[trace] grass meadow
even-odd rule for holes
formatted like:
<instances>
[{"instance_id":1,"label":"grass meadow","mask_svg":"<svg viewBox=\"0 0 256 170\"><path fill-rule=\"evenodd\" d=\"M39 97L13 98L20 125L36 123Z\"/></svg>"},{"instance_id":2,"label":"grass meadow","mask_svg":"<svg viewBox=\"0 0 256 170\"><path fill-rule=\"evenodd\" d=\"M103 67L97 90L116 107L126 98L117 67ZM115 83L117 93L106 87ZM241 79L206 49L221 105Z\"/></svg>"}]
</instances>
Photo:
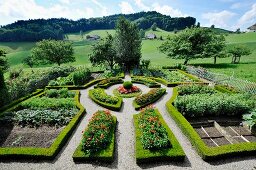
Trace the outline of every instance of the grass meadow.
<instances>
[{"instance_id":1,"label":"grass meadow","mask_svg":"<svg viewBox=\"0 0 256 170\"><path fill-rule=\"evenodd\" d=\"M218 58L216 66L213 63L213 58L192 60L188 62L190 64L199 65L207 68L215 72L222 73L230 75L243 79L256 82L256 33L252 33L234 34L227 34L226 39L228 46L241 45L246 46L252 50L252 54L248 56L241 56L241 64L231 64L231 58ZM103 37L107 35L107 32L114 35L114 30L96 30L92 31L86 32L84 34L84 40L79 33L75 34L68 34L68 39L73 42L74 49L76 58L76 62L70 64L75 66L85 65L89 67L91 65L89 61L88 56L91 50L91 45L96 41L89 41L85 39L87 34L94 34L99 35ZM183 60L176 60L168 58L165 54L159 52L158 48L163 42L163 40L155 40L143 40L142 45L142 59L151 59L151 66L162 66L173 65L177 63L183 63ZM11 67L27 67L22 64L23 59L30 54L30 50L35 46L35 42L14 42L6 43L0 42L0 48L4 48L8 54L7 54ZM172 32L167 32L163 30L158 29L154 32L158 37L162 36L164 40L169 36L173 36L175 34ZM152 32L151 30L147 30L145 34ZM47 66L37 66L38 69Z\"/></svg>"}]
</instances>

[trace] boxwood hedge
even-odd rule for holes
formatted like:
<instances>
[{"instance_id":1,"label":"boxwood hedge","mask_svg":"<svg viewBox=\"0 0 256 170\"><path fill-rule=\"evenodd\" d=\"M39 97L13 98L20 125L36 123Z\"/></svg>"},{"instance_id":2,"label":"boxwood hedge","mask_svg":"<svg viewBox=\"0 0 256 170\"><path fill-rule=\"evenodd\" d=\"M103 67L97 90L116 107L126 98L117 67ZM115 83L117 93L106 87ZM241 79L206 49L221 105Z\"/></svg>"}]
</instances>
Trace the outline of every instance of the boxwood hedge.
<instances>
[{"instance_id":1,"label":"boxwood hedge","mask_svg":"<svg viewBox=\"0 0 256 170\"><path fill-rule=\"evenodd\" d=\"M38 159L36 160L43 159L48 159L52 160L54 159L65 144L69 138L82 117L83 117L86 111L85 111L84 107L80 104L79 100L80 94L78 90L76 93L75 99L77 107L80 109L79 111L73 118L69 123L60 133L49 148L43 148L23 147L12 147L0 148L0 159Z\"/></svg>"},{"instance_id":2,"label":"boxwood hedge","mask_svg":"<svg viewBox=\"0 0 256 170\"><path fill-rule=\"evenodd\" d=\"M166 104L167 109L172 118L174 119L183 132L189 139L194 146L198 153L203 159L207 161L225 158L232 156L254 155L256 154L256 142L246 143L242 143L226 145L221 146L217 147L208 147L200 137L198 134L191 125L186 119L172 104L173 102L176 98L178 94L177 88L173 88L173 95L169 101Z\"/></svg>"},{"instance_id":3,"label":"boxwood hedge","mask_svg":"<svg viewBox=\"0 0 256 170\"><path fill-rule=\"evenodd\" d=\"M160 161L183 161L185 157L185 154L177 139L176 138L165 122L158 110L156 108L156 111L159 115L159 119L162 124L166 130L168 134L168 136L172 146L169 148L158 150L156 150L152 151L148 149L144 149L142 144L141 141L141 131L139 126L138 119L139 115L137 114L136 114L132 117L134 118L135 134L135 145L136 151L135 149L136 161L138 163L146 163Z\"/></svg>"}]
</instances>

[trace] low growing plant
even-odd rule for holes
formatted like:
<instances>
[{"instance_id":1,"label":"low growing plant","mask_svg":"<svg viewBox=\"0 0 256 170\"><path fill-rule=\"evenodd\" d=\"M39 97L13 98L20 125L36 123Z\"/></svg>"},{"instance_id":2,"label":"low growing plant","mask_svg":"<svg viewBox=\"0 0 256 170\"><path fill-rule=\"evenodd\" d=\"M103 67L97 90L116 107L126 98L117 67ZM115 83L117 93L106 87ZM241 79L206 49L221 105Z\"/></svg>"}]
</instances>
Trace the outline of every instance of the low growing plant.
<instances>
[{"instance_id":1,"label":"low growing plant","mask_svg":"<svg viewBox=\"0 0 256 170\"><path fill-rule=\"evenodd\" d=\"M118 97L113 96L106 94L104 90L100 88L95 88L97 89L92 89L92 93L94 97L95 98L100 101L105 103L112 104L113 104L113 105L118 103L119 99Z\"/></svg>"},{"instance_id":2,"label":"low growing plant","mask_svg":"<svg viewBox=\"0 0 256 170\"><path fill-rule=\"evenodd\" d=\"M214 88L204 85L192 84L190 85L182 85L178 86L178 89L179 95L183 95L198 94L213 94L217 92L214 89Z\"/></svg>"},{"instance_id":3,"label":"low growing plant","mask_svg":"<svg viewBox=\"0 0 256 170\"><path fill-rule=\"evenodd\" d=\"M151 89L148 93L144 94L141 95L136 97L135 100L135 102L139 105L143 105L149 103L155 99L156 98L160 96L158 95L162 95L166 90L163 88L154 88L156 89Z\"/></svg>"},{"instance_id":4,"label":"low growing plant","mask_svg":"<svg viewBox=\"0 0 256 170\"><path fill-rule=\"evenodd\" d=\"M75 92L69 91L67 88L63 88L58 90L56 89L49 89L45 91L45 96L51 98L74 98L75 96Z\"/></svg>"}]
</instances>

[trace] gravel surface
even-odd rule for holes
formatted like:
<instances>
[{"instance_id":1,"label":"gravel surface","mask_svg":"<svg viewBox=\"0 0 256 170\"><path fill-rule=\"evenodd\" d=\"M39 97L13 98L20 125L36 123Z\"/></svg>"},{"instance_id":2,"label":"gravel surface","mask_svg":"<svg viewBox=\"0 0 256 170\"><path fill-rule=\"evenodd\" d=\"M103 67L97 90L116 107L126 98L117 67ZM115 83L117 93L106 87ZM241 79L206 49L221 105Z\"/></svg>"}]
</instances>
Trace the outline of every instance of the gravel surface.
<instances>
[{"instance_id":1,"label":"gravel surface","mask_svg":"<svg viewBox=\"0 0 256 170\"><path fill-rule=\"evenodd\" d=\"M154 104L160 111L164 119L179 141L187 156L184 162L180 163L170 162L163 162L141 165L137 165L135 161L134 130L132 116L137 113L132 106L132 102L133 98L129 99L124 99L124 104L120 112L110 112L117 117L118 122L116 136L116 150L115 161L111 164L105 164L97 162L75 164L72 159L72 155L81 140L82 132L88 124L88 121L97 110L104 109L93 102L88 96L88 91L90 88L81 91L81 102L86 109L87 113L66 145L54 161L37 162L29 161L10 161L0 162L0 169L16 169L14 170L42 169L84 169L88 170L95 169L118 169L122 170L139 169L160 169L158 170L167 169L193 169L197 170L206 169L208 170L213 169L221 169L225 170L229 169L236 170L256 170L256 162L255 157L234 158L225 160L221 160L209 163L203 161L193 148L187 138L183 134L174 121L166 111L165 104L168 101L172 94L172 88L167 88L167 94L164 96ZM143 85L135 84L145 93L150 89ZM113 89L117 88L120 85L115 85L106 90L108 94L112 94ZM130 80L130 77L126 76L125 80Z\"/></svg>"}]
</instances>

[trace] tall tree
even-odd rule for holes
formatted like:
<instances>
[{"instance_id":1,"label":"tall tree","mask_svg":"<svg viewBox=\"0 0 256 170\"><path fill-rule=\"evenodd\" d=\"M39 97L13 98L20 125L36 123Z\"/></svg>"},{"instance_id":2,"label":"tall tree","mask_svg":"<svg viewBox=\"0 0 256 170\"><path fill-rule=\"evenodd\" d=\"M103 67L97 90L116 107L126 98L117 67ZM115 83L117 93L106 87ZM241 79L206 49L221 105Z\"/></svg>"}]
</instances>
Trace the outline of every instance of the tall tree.
<instances>
[{"instance_id":1,"label":"tall tree","mask_svg":"<svg viewBox=\"0 0 256 170\"><path fill-rule=\"evenodd\" d=\"M7 59L6 55L6 51L1 49L0 50L0 69L2 69L4 71L8 69L9 67L8 59Z\"/></svg>"},{"instance_id":2,"label":"tall tree","mask_svg":"<svg viewBox=\"0 0 256 170\"><path fill-rule=\"evenodd\" d=\"M152 31L156 31L157 27L157 25L155 21L151 27Z\"/></svg>"},{"instance_id":3,"label":"tall tree","mask_svg":"<svg viewBox=\"0 0 256 170\"><path fill-rule=\"evenodd\" d=\"M143 38L145 38L145 30L141 29L140 30L139 32L140 36L141 40Z\"/></svg>"},{"instance_id":4,"label":"tall tree","mask_svg":"<svg viewBox=\"0 0 256 170\"><path fill-rule=\"evenodd\" d=\"M132 23L124 18L125 17L120 17L116 25L115 45L117 56L116 60L119 65L124 67L124 68L129 70L133 67L138 67L140 63L141 55L141 39L139 34L139 30L136 24Z\"/></svg>"},{"instance_id":5,"label":"tall tree","mask_svg":"<svg viewBox=\"0 0 256 170\"><path fill-rule=\"evenodd\" d=\"M32 56L29 56L23 59L23 64L27 65L28 66L32 69L32 72L34 72L32 68L33 68L33 65L34 67L37 63L36 58Z\"/></svg>"},{"instance_id":6,"label":"tall tree","mask_svg":"<svg viewBox=\"0 0 256 170\"><path fill-rule=\"evenodd\" d=\"M235 46L228 50L228 53L232 55L232 62L230 63L236 64L240 62L240 60L241 56L250 55L252 53L250 49L244 46Z\"/></svg>"},{"instance_id":7,"label":"tall tree","mask_svg":"<svg viewBox=\"0 0 256 170\"><path fill-rule=\"evenodd\" d=\"M93 65L102 64L107 64L110 68L112 70L115 64L116 53L113 45L114 39L112 35L111 34L107 34L107 37L103 39L102 38L99 42L92 46L92 52L89 56L90 60Z\"/></svg>"},{"instance_id":8,"label":"tall tree","mask_svg":"<svg viewBox=\"0 0 256 170\"><path fill-rule=\"evenodd\" d=\"M221 36L214 34L211 30L207 28L202 28L194 27L192 28L188 28L182 31L178 34L172 37L169 37L166 42L163 43L159 48L160 51L166 54L171 58L178 59L185 59L184 64L186 65L187 64L189 60L193 59L214 57L214 61L216 62L216 58L219 57L225 57L225 50L224 52L225 46L225 40L223 36Z\"/></svg>"},{"instance_id":9,"label":"tall tree","mask_svg":"<svg viewBox=\"0 0 256 170\"><path fill-rule=\"evenodd\" d=\"M32 57L33 55L36 59L37 60L43 62L41 63L53 64L55 63L59 65L59 66L64 63L73 62L75 61L74 52L73 48L71 43L66 41L48 40L43 40L39 42L38 42L34 48L32 50Z\"/></svg>"},{"instance_id":10,"label":"tall tree","mask_svg":"<svg viewBox=\"0 0 256 170\"><path fill-rule=\"evenodd\" d=\"M0 95L1 93L0 98L0 107L1 107L8 103L9 101L9 94L5 84L3 72L1 68L0 69Z\"/></svg>"}]
</instances>

